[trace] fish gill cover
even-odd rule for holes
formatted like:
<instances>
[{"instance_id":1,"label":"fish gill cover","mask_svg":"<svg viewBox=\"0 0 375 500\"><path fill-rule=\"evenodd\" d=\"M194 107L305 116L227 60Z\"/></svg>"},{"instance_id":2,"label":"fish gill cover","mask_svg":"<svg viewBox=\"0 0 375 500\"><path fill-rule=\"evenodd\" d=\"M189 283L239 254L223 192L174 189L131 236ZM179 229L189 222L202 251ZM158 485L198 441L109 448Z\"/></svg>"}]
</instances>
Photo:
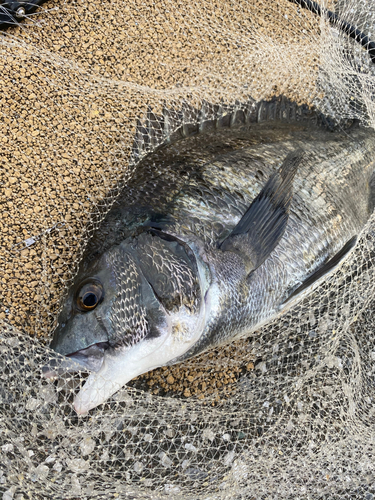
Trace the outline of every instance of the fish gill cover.
<instances>
[{"instance_id":1,"label":"fish gill cover","mask_svg":"<svg viewBox=\"0 0 375 500\"><path fill-rule=\"evenodd\" d=\"M300 145L309 140L311 127L324 127L326 140L347 137L349 165L357 165L362 159L361 149L349 140L359 121L366 135L374 128L374 68L369 51L343 28L344 22L370 38L374 32L375 12L371 1L343 1L323 3L320 15L289 1L184 2L48 1L0 34L1 187L0 348L0 489L4 499L39 498L179 498L184 499L341 498L372 498L375 493L374 379L375 375L374 320L374 223L372 217L360 227L355 246L307 296L250 335L173 366L164 367L138 377L85 416L78 416L72 404L87 380L88 372L66 373L54 380L43 377L43 370L57 355L49 347L59 314L86 250L102 230L101 246L116 240L118 226L108 227L103 219L120 196L142 199L153 185L156 201L163 193L163 171L157 180L139 175L146 161L158 168L157 158L146 156L166 143L176 164L175 186L188 175L181 165L192 159L199 165L199 155L205 164L224 154L244 148L244 133L262 126L262 165L280 167L297 135ZM278 160L267 145L275 142L274 130L281 121L284 143ZM364 192L353 185L350 207L362 205ZM258 193L266 183L261 170L252 177ZM325 194L324 182L315 186ZM340 225L340 214L331 212ZM331 19L324 8L338 16Z\"/></svg>"}]
</instances>

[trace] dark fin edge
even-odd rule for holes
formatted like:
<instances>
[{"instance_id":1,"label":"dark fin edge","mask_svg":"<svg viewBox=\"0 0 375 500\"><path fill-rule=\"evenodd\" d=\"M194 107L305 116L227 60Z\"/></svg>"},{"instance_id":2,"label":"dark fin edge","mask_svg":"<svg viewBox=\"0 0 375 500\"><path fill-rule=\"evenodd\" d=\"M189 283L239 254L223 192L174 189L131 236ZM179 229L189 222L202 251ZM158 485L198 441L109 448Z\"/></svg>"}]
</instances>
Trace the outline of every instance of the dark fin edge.
<instances>
[{"instance_id":1,"label":"dark fin edge","mask_svg":"<svg viewBox=\"0 0 375 500\"><path fill-rule=\"evenodd\" d=\"M300 164L306 158L302 148L288 154L278 172L274 173L259 194L253 201L248 209L230 234L220 245L221 250L235 252L244 258L247 273L256 269L262 264L278 244L283 235L287 225L293 189L293 179Z\"/></svg>"},{"instance_id":2,"label":"dark fin edge","mask_svg":"<svg viewBox=\"0 0 375 500\"><path fill-rule=\"evenodd\" d=\"M375 171L374 171L371 176L369 183L370 193L369 191L368 206L368 212L369 216L372 214L375 208Z\"/></svg>"},{"instance_id":3,"label":"dark fin edge","mask_svg":"<svg viewBox=\"0 0 375 500\"><path fill-rule=\"evenodd\" d=\"M310 287L322 277L327 274L334 270L334 269L346 256L354 247L357 241L357 235L348 240L347 242L341 250L334 255L331 259L326 262L316 271L311 275L299 286L283 301L281 305L284 305L294 298L302 292Z\"/></svg>"}]
</instances>

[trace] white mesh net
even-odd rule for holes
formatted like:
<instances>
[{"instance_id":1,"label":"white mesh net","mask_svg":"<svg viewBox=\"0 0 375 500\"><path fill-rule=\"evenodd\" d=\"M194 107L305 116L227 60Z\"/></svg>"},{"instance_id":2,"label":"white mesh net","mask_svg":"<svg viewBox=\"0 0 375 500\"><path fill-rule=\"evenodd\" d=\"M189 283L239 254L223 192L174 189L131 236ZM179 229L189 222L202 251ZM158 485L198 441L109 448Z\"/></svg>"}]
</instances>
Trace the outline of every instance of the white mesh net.
<instances>
[{"instance_id":1,"label":"white mesh net","mask_svg":"<svg viewBox=\"0 0 375 500\"><path fill-rule=\"evenodd\" d=\"M88 242L143 157L163 143L176 141L222 120L225 126L255 122L261 115L260 101L285 96L264 109L269 118L282 119L285 99L313 107L335 122L359 119L363 126L374 128L374 66L368 52L337 24L287 1L147 2L124 1L94 2L53 0L0 36L1 187L0 350L0 488L4 500L27 498L111 498L252 499L281 498L372 499L375 494L374 376L375 360L373 311L375 250L373 217L363 229L353 254L331 276L297 306L250 336L172 367L160 368L137 379L85 416L77 417L71 402L88 375L70 374L53 381L40 376L53 353L48 347L63 296L67 291ZM342 0L323 5L371 38L375 23L373 1Z\"/></svg>"}]
</instances>

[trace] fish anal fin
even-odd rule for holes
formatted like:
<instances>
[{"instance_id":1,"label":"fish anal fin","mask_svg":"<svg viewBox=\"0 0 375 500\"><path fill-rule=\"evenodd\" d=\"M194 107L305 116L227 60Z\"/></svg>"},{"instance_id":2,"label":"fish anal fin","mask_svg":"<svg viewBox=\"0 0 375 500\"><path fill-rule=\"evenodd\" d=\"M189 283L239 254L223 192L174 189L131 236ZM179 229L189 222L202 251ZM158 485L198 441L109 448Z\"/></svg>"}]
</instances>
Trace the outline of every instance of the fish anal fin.
<instances>
[{"instance_id":1,"label":"fish anal fin","mask_svg":"<svg viewBox=\"0 0 375 500\"><path fill-rule=\"evenodd\" d=\"M244 260L247 274L262 264L278 244L284 233L288 220L293 188L293 180L298 167L304 158L304 151L299 149L287 155L279 171L272 176L258 195L253 201L246 212L227 238L220 245L221 250L234 252L240 255Z\"/></svg>"},{"instance_id":2,"label":"fish anal fin","mask_svg":"<svg viewBox=\"0 0 375 500\"><path fill-rule=\"evenodd\" d=\"M282 306L288 303L295 298L305 292L320 280L324 276L331 273L340 263L347 255L351 251L355 245L357 240L357 236L353 236L343 247L340 251L335 254L332 258L327 261L311 275L288 296L287 299L282 302Z\"/></svg>"}]
</instances>

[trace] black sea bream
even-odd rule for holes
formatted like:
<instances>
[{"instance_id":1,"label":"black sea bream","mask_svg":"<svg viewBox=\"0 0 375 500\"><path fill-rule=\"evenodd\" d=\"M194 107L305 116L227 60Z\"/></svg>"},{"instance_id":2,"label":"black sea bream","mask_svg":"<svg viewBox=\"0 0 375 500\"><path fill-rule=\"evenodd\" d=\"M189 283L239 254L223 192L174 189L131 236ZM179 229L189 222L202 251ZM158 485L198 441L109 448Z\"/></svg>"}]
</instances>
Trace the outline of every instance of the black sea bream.
<instances>
[{"instance_id":1,"label":"black sea bream","mask_svg":"<svg viewBox=\"0 0 375 500\"><path fill-rule=\"evenodd\" d=\"M103 402L134 377L160 366L173 364L210 348L248 334L299 301L345 259L352 249L373 208L372 177L374 166L375 141L373 132L356 126L340 131L327 131L305 119L294 122L265 121L231 129L214 130L190 137L160 149L141 162L116 205L109 213L91 243L62 310L52 344L54 350L77 361L92 372L75 400L76 412L83 414Z\"/></svg>"}]
</instances>

